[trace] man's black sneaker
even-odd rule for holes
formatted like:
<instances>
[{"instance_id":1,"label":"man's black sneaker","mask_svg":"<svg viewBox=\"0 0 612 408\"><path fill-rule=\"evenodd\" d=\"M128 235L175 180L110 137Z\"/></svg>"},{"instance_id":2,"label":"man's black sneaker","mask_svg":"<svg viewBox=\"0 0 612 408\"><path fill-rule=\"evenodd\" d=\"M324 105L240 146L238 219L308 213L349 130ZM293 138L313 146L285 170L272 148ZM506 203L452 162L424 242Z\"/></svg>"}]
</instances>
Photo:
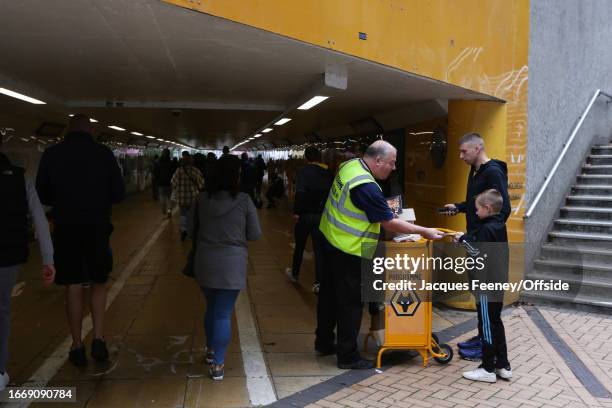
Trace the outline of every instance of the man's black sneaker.
<instances>
[{"instance_id":1,"label":"man's black sneaker","mask_svg":"<svg viewBox=\"0 0 612 408\"><path fill-rule=\"evenodd\" d=\"M370 369L374 368L374 364L373 361L368 360L364 359L360 359L355 362L346 364L342 363L337 364L338 368L343 369Z\"/></svg>"},{"instance_id":2,"label":"man's black sneaker","mask_svg":"<svg viewBox=\"0 0 612 408\"><path fill-rule=\"evenodd\" d=\"M100 339L95 339L92 341L91 354L92 358L98 362L103 362L108 360L109 354L106 345L105 341Z\"/></svg>"},{"instance_id":3,"label":"man's black sneaker","mask_svg":"<svg viewBox=\"0 0 612 408\"><path fill-rule=\"evenodd\" d=\"M86 353L84 345L82 347L70 350L69 355L69 361L74 365L77 367L83 367L87 366L87 362Z\"/></svg>"}]
</instances>

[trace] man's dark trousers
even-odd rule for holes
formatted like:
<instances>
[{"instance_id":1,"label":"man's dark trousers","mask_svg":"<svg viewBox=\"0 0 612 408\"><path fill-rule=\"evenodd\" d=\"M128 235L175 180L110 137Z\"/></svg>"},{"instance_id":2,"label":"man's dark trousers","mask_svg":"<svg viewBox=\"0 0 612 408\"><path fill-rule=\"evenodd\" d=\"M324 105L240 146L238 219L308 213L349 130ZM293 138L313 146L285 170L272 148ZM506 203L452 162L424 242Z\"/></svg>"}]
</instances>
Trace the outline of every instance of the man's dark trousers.
<instances>
[{"instance_id":1,"label":"man's dark trousers","mask_svg":"<svg viewBox=\"0 0 612 408\"><path fill-rule=\"evenodd\" d=\"M363 304L361 300L361 258L356 256L347 254L334 247L323 237L323 269L321 275L321 282L317 310L317 327L315 345L316 349L322 351L332 346L334 337L334 327L337 326L337 338L336 345L338 364L352 364L361 358L358 351L357 340L362 320Z\"/></svg>"},{"instance_id":2,"label":"man's dark trousers","mask_svg":"<svg viewBox=\"0 0 612 408\"><path fill-rule=\"evenodd\" d=\"M311 236L315 260L315 283L320 283L320 277L323 266L322 263L322 241L324 238L319 229L319 225L321 217L321 214L302 214L299 219L294 228L295 246L293 255L292 270L294 277L298 277L300 272L303 256L308 236Z\"/></svg>"}]
</instances>

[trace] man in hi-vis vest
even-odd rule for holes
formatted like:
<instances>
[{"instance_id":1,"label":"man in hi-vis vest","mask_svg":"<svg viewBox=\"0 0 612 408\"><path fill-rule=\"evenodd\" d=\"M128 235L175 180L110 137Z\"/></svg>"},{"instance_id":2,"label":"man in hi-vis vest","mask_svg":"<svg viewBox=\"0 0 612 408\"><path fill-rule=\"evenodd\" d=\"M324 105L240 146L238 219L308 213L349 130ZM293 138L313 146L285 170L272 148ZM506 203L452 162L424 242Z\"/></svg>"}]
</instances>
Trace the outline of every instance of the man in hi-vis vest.
<instances>
[{"instance_id":1,"label":"man in hi-vis vest","mask_svg":"<svg viewBox=\"0 0 612 408\"><path fill-rule=\"evenodd\" d=\"M325 238L324 247L324 262L325 268L322 274L317 311L317 324L315 348L321 355L336 354L338 367L342 369L368 369L373 367L373 362L363 359L358 352L357 340L362 318L363 303L361 297L361 258L370 256L362 253L362 246L369 243L374 248L379 239L381 226L387 231L399 233L417 233L428 239L439 239L444 235L435 229L418 226L396 218L389 207L381 189L375 179L385 180L395 168L397 151L389 142L378 140L368 147L362 159L356 158L342 163L332 185L321 220L319 227ZM336 343L334 341L334 329L337 325Z\"/></svg>"}]
</instances>

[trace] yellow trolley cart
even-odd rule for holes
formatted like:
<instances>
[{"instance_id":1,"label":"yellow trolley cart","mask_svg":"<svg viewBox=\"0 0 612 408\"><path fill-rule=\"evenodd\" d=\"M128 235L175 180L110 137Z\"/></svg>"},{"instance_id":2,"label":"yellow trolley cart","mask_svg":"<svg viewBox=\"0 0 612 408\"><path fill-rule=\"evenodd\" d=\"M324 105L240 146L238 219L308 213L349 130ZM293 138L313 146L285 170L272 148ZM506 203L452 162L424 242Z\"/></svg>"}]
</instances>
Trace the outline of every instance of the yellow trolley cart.
<instances>
[{"instance_id":1,"label":"yellow trolley cart","mask_svg":"<svg viewBox=\"0 0 612 408\"><path fill-rule=\"evenodd\" d=\"M384 314L385 332L384 343L378 351L376 368L380 368L382 354L388 350L416 350L423 359L423 367L427 366L430 356L443 365L451 361L453 357L453 350L448 344L440 344L436 335L432 333L432 291L420 290L421 280L431 282L432 271L425 267L409 278L415 281L415 290L403 290L387 291ZM403 257L405 253L408 257L427 257L432 255L432 245L430 241L423 239L416 242L385 242L386 258L394 258L398 254ZM393 270L386 270L386 283L399 281ZM438 229L447 233L453 233L449 230ZM368 334L365 341L367 349L367 339L372 334Z\"/></svg>"}]
</instances>

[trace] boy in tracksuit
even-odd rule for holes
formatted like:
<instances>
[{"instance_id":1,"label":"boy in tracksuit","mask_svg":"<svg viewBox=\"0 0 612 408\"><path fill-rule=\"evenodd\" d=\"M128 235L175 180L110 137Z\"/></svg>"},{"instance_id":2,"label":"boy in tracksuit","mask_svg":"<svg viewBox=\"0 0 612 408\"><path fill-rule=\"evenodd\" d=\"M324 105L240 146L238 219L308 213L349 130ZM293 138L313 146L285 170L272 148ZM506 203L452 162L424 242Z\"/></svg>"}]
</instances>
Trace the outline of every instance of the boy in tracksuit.
<instances>
[{"instance_id":1,"label":"boy in tracksuit","mask_svg":"<svg viewBox=\"0 0 612 408\"><path fill-rule=\"evenodd\" d=\"M496 189L489 189L478 195L475 201L476 213L481 222L480 226L471 232L464 234L460 233L456 235L457 242L465 241L472 244L480 253L476 256L485 257L485 267L482 271L474 270L470 275L470 280L477 280L481 283L508 282L508 242L505 222L496 216L501 210L503 203L502 195ZM497 377L508 380L513 377L508 359L504 327L501 317L504 291L477 290L473 292L478 310L478 322L479 332L482 332L482 363L477 369L463 373L463 377L474 381L495 382Z\"/></svg>"}]
</instances>

